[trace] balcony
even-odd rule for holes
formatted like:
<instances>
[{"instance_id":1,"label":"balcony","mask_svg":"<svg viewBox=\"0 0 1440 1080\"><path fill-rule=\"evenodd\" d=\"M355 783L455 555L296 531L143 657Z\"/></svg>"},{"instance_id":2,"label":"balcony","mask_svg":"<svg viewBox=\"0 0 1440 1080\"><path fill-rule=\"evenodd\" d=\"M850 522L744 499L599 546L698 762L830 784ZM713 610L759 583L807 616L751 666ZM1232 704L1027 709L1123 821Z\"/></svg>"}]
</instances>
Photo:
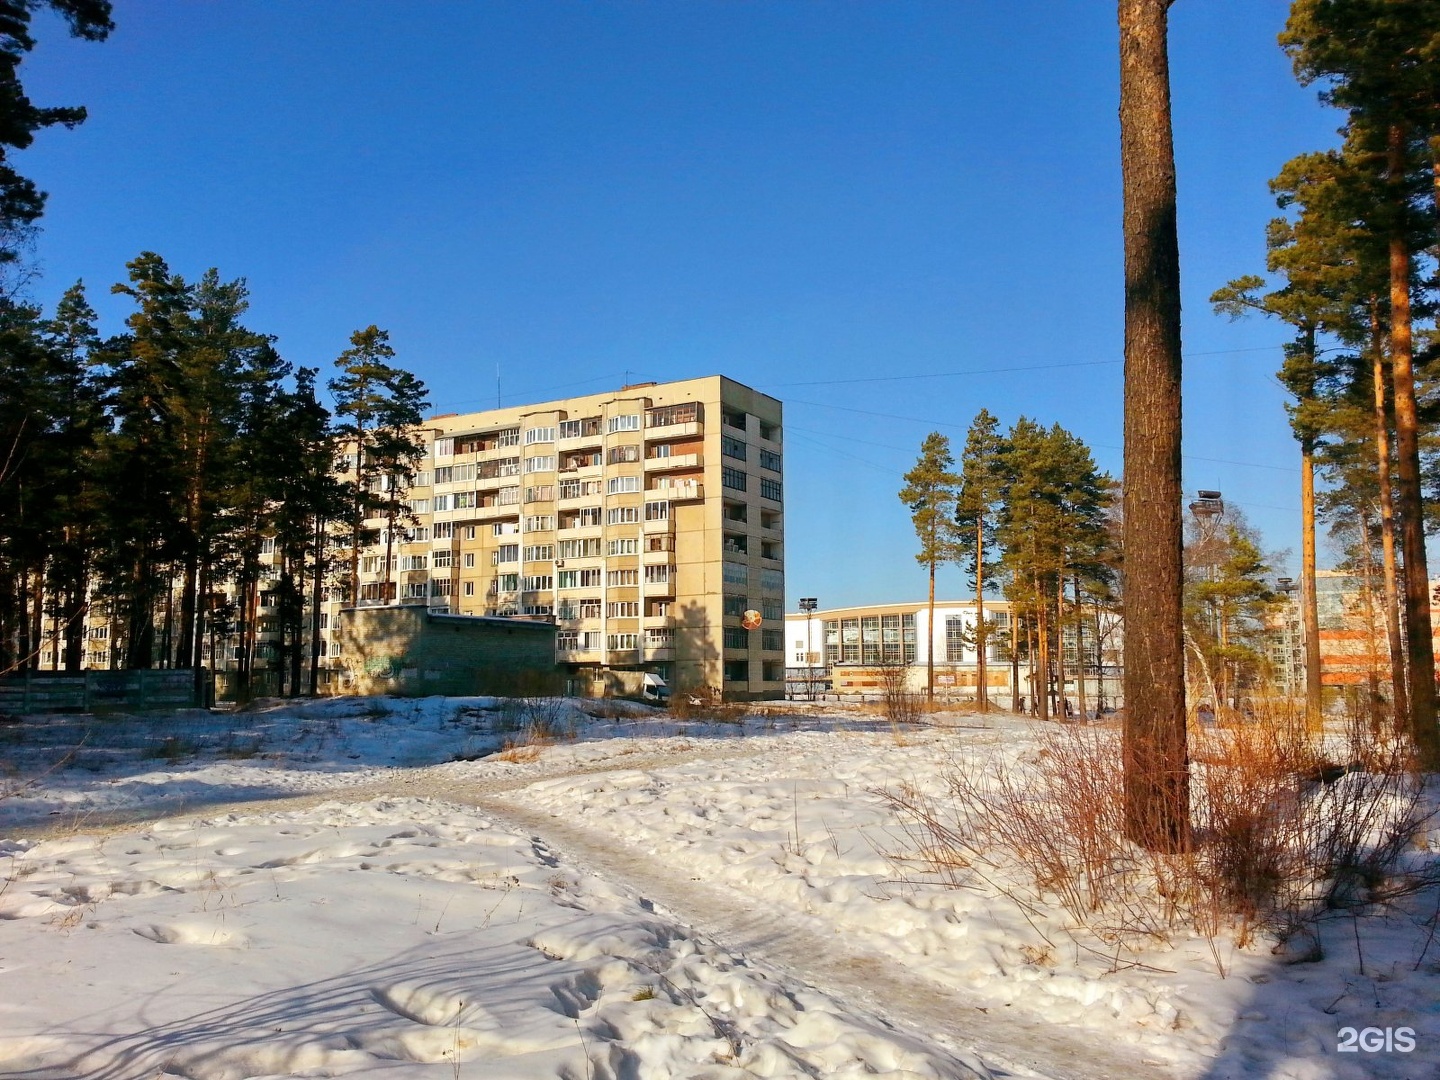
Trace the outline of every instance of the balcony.
<instances>
[{"instance_id":1,"label":"balcony","mask_svg":"<svg viewBox=\"0 0 1440 1080\"><path fill-rule=\"evenodd\" d=\"M648 534L660 534L673 533L674 529L673 518L667 517L659 519L646 519L643 523L643 533Z\"/></svg>"},{"instance_id":2,"label":"balcony","mask_svg":"<svg viewBox=\"0 0 1440 1080\"><path fill-rule=\"evenodd\" d=\"M517 502L501 505L494 505L471 508L470 512L477 520L490 521L506 518L518 518L521 509L521 505Z\"/></svg>"},{"instance_id":3,"label":"balcony","mask_svg":"<svg viewBox=\"0 0 1440 1080\"><path fill-rule=\"evenodd\" d=\"M557 523L557 532L565 534L567 539L572 538L601 537L603 530L602 526L598 524L576 524L566 525Z\"/></svg>"},{"instance_id":4,"label":"balcony","mask_svg":"<svg viewBox=\"0 0 1440 1080\"><path fill-rule=\"evenodd\" d=\"M669 629L674 627L674 618L669 615L652 615L643 617L641 623L642 629L646 630L655 629Z\"/></svg>"},{"instance_id":5,"label":"balcony","mask_svg":"<svg viewBox=\"0 0 1440 1080\"><path fill-rule=\"evenodd\" d=\"M660 646L656 645L645 645L641 651L644 662L674 660L675 649L670 645Z\"/></svg>"},{"instance_id":6,"label":"balcony","mask_svg":"<svg viewBox=\"0 0 1440 1080\"><path fill-rule=\"evenodd\" d=\"M674 557L674 552L669 550L659 550L655 551L641 551L641 563L646 566L657 565L663 565L673 563Z\"/></svg>"},{"instance_id":7,"label":"balcony","mask_svg":"<svg viewBox=\"0 0 1440 1080\"><path fill-rule=\"evenodd\" d=\"M643 596L673 596L675 592L675 571L672 565L667 579L663 581L642 580Z\"/></svg>"},{"instance_id":8,"label":"balcony","mask_svg":"<svg viewBox=\"0 0 1440 1080\"><path fill-rule=\"evenodd\" d=\"M652 457L644 458L644 467L647 472L655 472L676 469L689 469L700 468L703 464L703 455L698 453Z\"/></svg>"},{"instance_id":9,"label":"balcony","mask_svg":"<svg viewBox=\"0 0 1440 1080\"><path fill-rule=\"evenodd\" d=\"M602 650L581 648L571 649L564 649L556 648L556 662L571 663L602 663Z\"/></svg>"},{"instance_id":10,"label":"balcony","mask_svg":"<svg viewBox=\"0 0 1440 1080\"><path fill-rule=\"evenodd\" d=\"M646 490L647 495L668 499L673 502L703 500L703 485L698 481L666 481L662 478L656 482L654 486Z\"/></svg>"},{"instance_id":11,"label":"balcony","mask_svg":"<svg viewBox=\"0 0 1440 1080\"><path fill-rule=\"evenodd\" d=\"M578 463L576 464L562 464L557 471L560 475L572 478L598 478L602 472L602 465L598 463Z\"/></svg>"},{"instance_id":12,"label":"balcony","mask_svg":"<svg viewBox=\"0 0 1440 1080\"><path fill-rule=\"evenodd\" d=\"M687 422L646 428L644 432L645 441L659 441L685 437L691 437L703 434L703 424L698 421Z\"/></svg>"}]
</instances>

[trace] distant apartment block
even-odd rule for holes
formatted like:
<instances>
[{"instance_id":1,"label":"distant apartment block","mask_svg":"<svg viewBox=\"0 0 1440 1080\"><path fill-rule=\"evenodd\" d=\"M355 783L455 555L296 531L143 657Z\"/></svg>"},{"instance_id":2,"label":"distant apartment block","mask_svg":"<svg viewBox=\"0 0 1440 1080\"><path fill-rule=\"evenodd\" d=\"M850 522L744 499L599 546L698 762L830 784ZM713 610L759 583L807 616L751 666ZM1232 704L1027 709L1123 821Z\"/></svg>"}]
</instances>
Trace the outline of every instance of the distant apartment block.
<instances>
[{"instance_id":1,"label":"distant apartment block","mask_svg":"<svg viewBox=\"0 0 1440 1080\"><path fill-rule=\"evenodd\" d=\"M713 687L736 699L779 698L784 690L784 559L782 407L779 401L724 377L713 376L508 408L435 417L426 422L426 459L407 496L415 523L389 537L380 518L367 522L375 540L361 555L358 606L417 605L435 613L553 620L557 628L554 659L577 693L603 684L607 671L652 671L681 688ZM343 689L360 677L334 637L327 637L326 660Z\"/></svg>"}]
</instances>

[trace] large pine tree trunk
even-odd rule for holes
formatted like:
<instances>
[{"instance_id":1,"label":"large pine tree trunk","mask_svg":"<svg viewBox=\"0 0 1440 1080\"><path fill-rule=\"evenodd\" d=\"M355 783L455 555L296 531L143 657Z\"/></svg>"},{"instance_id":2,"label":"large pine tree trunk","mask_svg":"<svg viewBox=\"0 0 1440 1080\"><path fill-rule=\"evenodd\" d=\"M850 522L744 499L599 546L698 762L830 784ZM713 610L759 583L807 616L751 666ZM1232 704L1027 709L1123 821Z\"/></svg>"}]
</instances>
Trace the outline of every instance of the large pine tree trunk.
<instances>
[{"instance_id":1,"label":"large pine tree trunk","mask_svg":"<svg viewBox=\"0 0 1440 1080\"><path fill-rule=\"evenodd\" d=\"M934 658L936 637L935 616L935 587L936 567L933 559L929 564L928 587L928 623L927 630L928 634L927 657L927 701L932 707L934 700Z\"/></svg>"},{"instance_id":2,"label":"large pine tree trunk","mask_svg":"<svg viewBox=\"0 0 1440 1080\"><path fill-rule=\"evenodd\" d=\"M988 633L985 621L984 600L984 527L982 514L977 518L976 533L976 604L977 706L982 713L989 711L986 657Z\"/></svg>"},{"instance_id":3,"label":"large pine tree trunk","mask_svg":"<svg viewBox=\"0 0 1440 1080\"><path fill-rule=\"evenodd\" d=\"M1319 732L1322 722L1322 680L1316 578L1316 552L1314 462L1308 439L1302 447L1302 551L1301 596L1305 669L1305 714L1307 731Z\"/></svg>"},{"instance_id":4,"label":"large pine tree trunk","mask_svg":"<svg viewBox=\"0 0 1440 1080\"><path fill-rule=\"evenodd\" d=\"M1075 599L1077 655L1076 679L1077 683L1077 715L1080 720L1085 720L1087 713L1087 706L1084 637L1083 633L1084 613L1079 579L1077 575L1072 580Z\"/></svg>"},{"instance_id":5,"label":"large pine tree trunk","mask_svg":"<svg viewBox=\"0 0 1440 1080\"><path fill-rule=\"evenodd\" d=\"M1396 557L1393 485L1391 474L1389 425L1386 404L1386 383L1383 346L1379 319L1372 306L1373 347L1372 368L1374 435L1377 459L1377 482L1379 493L1387 639L1389 652L1395 725L1400 729L1408 728L1410 713L1405 652L1401 629L1397 561Z\"/></svg>"},{"instance_id":6,"label":"large pine tree trunk","mask_svg":"<svg viewBox=\"0 0 1440 1080\"><path fill-rule=\"evenodd\" d=\"M1067 716L1065 708L1065 688L1067 672L1065 661L1064 638L1065 617L1064 612L1064 595L1065 577L1063 568L1056 574L1056 619L1055 646L1057 677L1057 688L1056 711L1057 719L1064 720Z\"/></svg>"},{"instance_id":7,"label":"large pine tree trunk","mask_svg":"<svg viewBox=\"0 0 1440 1080\"><path fill-rule=\"evenodd\" d=\"M327 567L325 554L326 526L323 518L317 516L314 523L315 562L312 578L312 601L310 621L310 640L311 644L310 661L309 691L312 696L318 694L318 684L321 637L321 615L324 592L323 585Z\"/></svg>"},{"instance_id":8,"label":"large pine tree trunk","mask_svg":"<svg viewBox=\"0 0 1440 1080\"><path fill-rule=\"evenodd\" d=\"M1389 130L1389 180L1399 190L1393 203L1397 218L1390 238L1391 369L1397 448L1397 470L1396 501L1400 519L1404 577L1411 730L1423 770L1440 771L1440 731L1436 725L1436 691L1428 574L1423 521L1423 505L1419 451L1419 427L1414 385L1409 279L1411 258L1401 213L1406 132L1396 123Z\"/></svg>"},{"instance_id":9,"label":"large pine tree trunk","mask_svg":"<svg viewBox=\"0 0 1440 1080\"><path fill-rule=\"evenodd\" d=\"M1378 735L1380 731L1380 677L1378 665L1378 649L1377 620L1375 614L1374 591L1375 566L1372 553L1373 547L1369 507L1362 503L1359 514L1362 558L1361 591L1362 610L1365 622L1366 667L1368 698L1365 710L1372 735Z\"/></svg>"},{"instance_id":10,"label":"large pine tree trunk","mask_svg":"<svg viewBox=\"0 0 1440 1080\"><path fill-rule=\"evenodd\" d=\"M1042 583L1037 576L1032 585L1036 611L1036 657L1037 676L1034 687L1038 697L1040 720L1045 721L1050 720L1050 693L1051 675L1050 630L1048 615L1049 606Z\"/></svg>"},{"instance_id":11,"label":"large pine tree trunk","mask_svg":"<svg viewBox=\"0 0 1440 1080\"><path fill-rule=\"evenodd\" d=\"M1124 488L1125 703L1124 750L1126 832L1133 841L1158 850L1179 850L1189 846L1189 781L1185 718L1182 601L1180 276L1176 215L1176 190L1166 36L1169 0L1119 0L1121 70L1120 89L1121 160L1124 195L1125 301Z\"/></svg>"}]
</instances>

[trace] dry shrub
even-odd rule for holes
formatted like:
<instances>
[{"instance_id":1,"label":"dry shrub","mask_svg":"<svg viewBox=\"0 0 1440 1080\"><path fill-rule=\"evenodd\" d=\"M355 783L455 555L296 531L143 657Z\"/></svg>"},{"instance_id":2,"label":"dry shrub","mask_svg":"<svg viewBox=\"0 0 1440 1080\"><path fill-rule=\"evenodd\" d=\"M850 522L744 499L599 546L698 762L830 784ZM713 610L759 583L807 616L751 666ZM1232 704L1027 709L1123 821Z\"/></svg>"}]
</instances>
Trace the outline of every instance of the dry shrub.
<instances>
[{"instance_id":1,"label":"dry shrub","mask_svg":"<svg viewBox=\"0 0 1440 1080\"><path fill-rule=\"evenodd\" d=\"M895 729L904 724L914 724L919 722L924 701L921 695L912 691L908 685L909 667L902 663L882 665L881 670L883 698L882 703L885 718Z\"/></svg>"},{"instance_id":2,"label":"dry shrub","mask_svg":"<svg viewBox=\"0 0 1440 1080\"><path fill-rule=\"evenodd\" d=\"M541 747L560 741L572 741L578 736L565 699L550 697L505 698L500 704L500 714L496 724L498 730L516 732L513 736L505 740L499 758L509 761L530 761L538 757Z\"/></svg>"},{"instance_id":3,"label":"dry shrub","mask_svg":"<svg viewBox=\"0 0 1440 1080\"><path fill-rule=\"evenodd\" d=\"M675 691L670 702L670 713L676 720L694 720L737 725L742 725L750 713L749 707L743 703L724 701L722 692L712 687L699 687Z\"/></svg>"},{"instance_id":4,"label":"dry shrub","mask_svg":"<svg viewBox=\"0 0 1440 1080\"><path fill-rule=\"evenodd\" d=\"M906 822L915 860L953 886L984 880L1031 913L1052 902L1064 909L1076 930L1114 948L1164 939L1177 928L1193 929L1209 939L1217 965L1225 973L1215 938L1228 930L1244 945L1259 928L1283 940L1337 910L1388 900L1431 884L1440 876L1440 859L1406 860L1407 849L1436 813L1404 745L1368 736L1355 759L1337 763L1325 755L1325 744L1289 715L1260 717L1242 726L1195 733L1192 791L1193 848L1170 856L1135 845L1125 838L1120 732L1112 727L1059 725L1045 729L1038 751L1026 760L1007 760L1002 754L953 761L946 775L949 800L929 799L908 788L883 793Z\"/></svg>"}]
</instances>

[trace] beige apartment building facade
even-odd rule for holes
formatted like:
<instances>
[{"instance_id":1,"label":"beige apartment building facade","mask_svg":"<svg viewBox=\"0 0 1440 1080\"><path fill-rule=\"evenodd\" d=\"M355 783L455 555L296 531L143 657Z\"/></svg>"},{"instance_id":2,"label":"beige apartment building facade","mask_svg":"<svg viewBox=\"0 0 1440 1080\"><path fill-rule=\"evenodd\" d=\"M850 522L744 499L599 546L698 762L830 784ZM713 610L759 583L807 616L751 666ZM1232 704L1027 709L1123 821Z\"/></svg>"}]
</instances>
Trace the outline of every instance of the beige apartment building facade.
<instances>
[{"instance_id":1,"label":"beige apartment building facade","mask_svg":"<svg viewBox=\"0 0 1440 1080\"><path fill-rule=\"evenodd\" d=\"M435 613L553 620L557 628L554 660L576 693L604 684L606 672L653 671L680 689L711 687L734 699L779 698L784 690L784 568L782 407L779 401L720 375L675 382L632 385L613 392L429 419L424 433L427 456L407 496L415 522L389 538L381 518L369 521L378 541L361 553L358 607L413 603ZM359 677L334 636L327 635L326 660L342 691Z\"/></svg>"}]
</instances>

